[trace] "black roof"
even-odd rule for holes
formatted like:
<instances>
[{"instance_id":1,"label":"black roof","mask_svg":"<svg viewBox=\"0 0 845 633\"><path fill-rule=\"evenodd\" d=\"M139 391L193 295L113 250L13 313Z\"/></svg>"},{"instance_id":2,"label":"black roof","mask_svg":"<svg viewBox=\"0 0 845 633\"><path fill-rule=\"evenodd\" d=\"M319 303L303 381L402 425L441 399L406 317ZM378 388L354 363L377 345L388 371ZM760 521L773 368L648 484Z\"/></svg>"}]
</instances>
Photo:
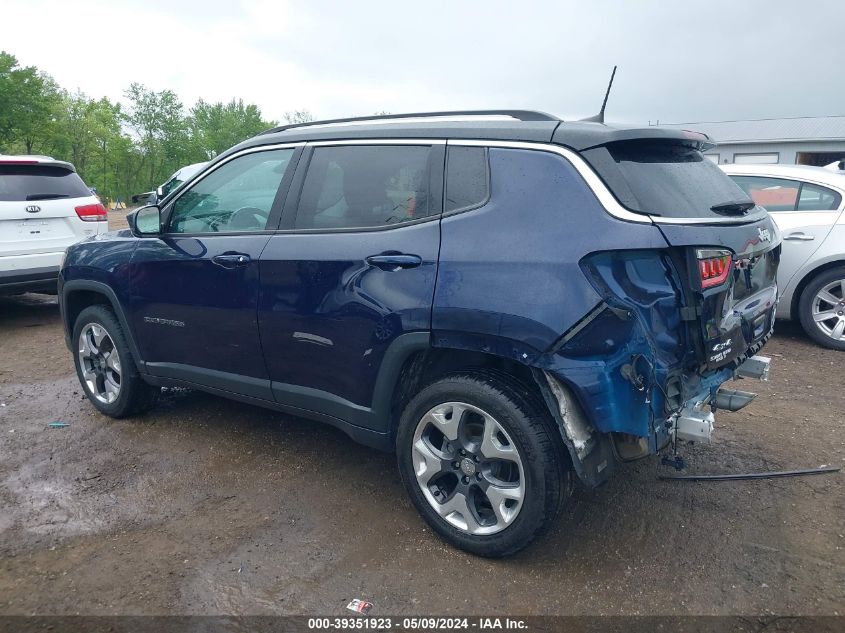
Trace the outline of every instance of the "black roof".
<instances>
[{"instance_id":1,"label":"black roof","mask_svg":"<svg viewBox=\"0 0 845 633\"><path fill-rule=\"evenodd\" d=\"M237 149L270 144L311 141L408 138L429 139L474 139L534 142L552 142L578 151L615 141L637 139L662 139L707 140L705 136L699 133L661 127L622 127L607 125L603 123L582 121L566 122L544 113L525 111L471 111L378 116L356 119L318 121L275 128L237 145ZM510 120L473 119L460 121L439 119L435 117L485 115L521 116ZM432 117L430 121L408 121L402 119L419 118Z\"/></svg>"}]
</instances>

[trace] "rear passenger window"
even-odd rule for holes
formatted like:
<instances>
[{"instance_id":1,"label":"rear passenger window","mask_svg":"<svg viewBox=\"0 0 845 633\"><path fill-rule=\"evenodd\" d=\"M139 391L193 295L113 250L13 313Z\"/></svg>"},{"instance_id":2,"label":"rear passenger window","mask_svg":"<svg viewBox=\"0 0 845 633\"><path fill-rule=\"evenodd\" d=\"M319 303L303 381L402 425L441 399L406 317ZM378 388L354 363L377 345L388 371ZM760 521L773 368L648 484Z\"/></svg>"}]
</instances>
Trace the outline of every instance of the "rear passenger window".
<instances>
[{"instance_id":1,"label":"rear passenger window","mask_svg":"<svg viewBox=\"0 0 845 633\"><path fill-rule=\"evenodd\" d=\"M432 213L428 192L430 146L363 145L359 146L328 146L315 148L309 164L298 207L295 223L295 229L337 229L379 227L426 217Z\"/></svg>"},{"instance_id":2,"label":"rear passenger window","mask_svg":"<svg viewBox=\"0 0 845 633\"><path fill-rule=\"evenodd\" d=\"M803 183L799 199L797 210L836 210L839 206L841 200L841 196L832 190L819 186L808 183Z\"/></svg>"},{"instance_id":3,"label":"rear passenger window","mask_svg":"<svg viewBox=\"0 0 845 633\"><path fill-rule=\"evenodd\" d=\"M448 151L446 177L446 212L464 210L480 206L487 201L489 194L489 186L487 148L478 147L468 147L452 146Z\"/></svg>"},{"instance_id":4,"label":"rear passenger window","mask_svg":"<svg viewBox=\"0 0 845 633\"><path fill-rule=\"evenodd\" d=\"M791 211L795 210L798 198L800 183L792 180L754 176L730 176L734 181L744 190L755 203L766 208L769 212L786 211Z\"/></svg>"},{"instance_id":5,"label":"rear passenger window","mask_svg":"<svg viewBox=\"0 0 845 633\"><path fill-rule=\"evenodd\" d=\"M744 191L758 204L764 207L770 212L789 211L813 211L836 210L841 202L841 196L836 192L828 188L800 181L759 176L731 176Z\"/></svg>"}]
</instances>

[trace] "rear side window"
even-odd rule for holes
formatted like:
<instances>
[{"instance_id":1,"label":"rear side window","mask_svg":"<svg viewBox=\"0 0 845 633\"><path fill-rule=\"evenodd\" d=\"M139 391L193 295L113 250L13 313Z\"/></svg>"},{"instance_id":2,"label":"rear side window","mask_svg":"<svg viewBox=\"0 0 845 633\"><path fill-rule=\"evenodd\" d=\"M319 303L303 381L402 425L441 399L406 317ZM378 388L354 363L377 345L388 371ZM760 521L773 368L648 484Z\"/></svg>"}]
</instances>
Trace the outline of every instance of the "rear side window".
<instances>
[{"instance_id":1,"label":"rear side window","mask_svg":"<svg viewBox=\"0 0 845 633\"><path fill-rule=\"evenodd\" d=\"M428 194L429 182L429 157L432 150L429 146L364 145L360 146L328 146L315 148L309 164L298 207L295 225L295 229L338 229L380 227L426 217L433 213Z\"/></svg>"},{"instance_id":2,"label":"rear side window","mask_svg":"<svg viewBox=\"0 0 845 633\"><path fill-rule=\"evenodd\" d=\"M454 146L449 148L447 157L446 178L446 201L445 208L446 212L471 209L485 204L489 196L489 175L487 149L482 147L468 147Z\"/></svg>"},{"instance_id":3,"label":"rear side window","mask_svg":"<svg viewBox=\"0 0 845 633\"><path fill-rule=\"evenodd\" d=\"M834 191L824 187L808 183L803 183L801 189L797 210L836 210L839 206L841 199L841 195Z\"/></svg>"},{"instance_id":4,"label":"rear side window","mask_svg":"<svg viewBox=\"0 0 845 633\"><path fill-rule=\"evenodd\" d=\"M725 217L710 208L731 203L751 202L746 193L740 188L710 160L700 153L693 145L675 141L636 140L612 143L585 151L581 154L596 170L623 206L632 211L666 217Z\"/></svg>"},{"instance_id":5,"label":"rear side window","mask_svg":"<svg viewBox=\"0 0 845 633\"><path fill-rule=\"evenodd\" d=\"M29 201L85 197L93 195L76 172L67 169L59 166L47 165L24 165L0 164L0 201Z\"/></svg>"},{"instance_id":6,"label":"rear side window","mask_svg":"<svg viewBox=\"0 0 845 633\"><path fill-rule=\"evenodd\" d=\"M730 176L757 204L765 207L769 212L834 210L838 208L842 197L836 192L828 188L800 181L762 176Z\"/></svg>"}]
</instances>

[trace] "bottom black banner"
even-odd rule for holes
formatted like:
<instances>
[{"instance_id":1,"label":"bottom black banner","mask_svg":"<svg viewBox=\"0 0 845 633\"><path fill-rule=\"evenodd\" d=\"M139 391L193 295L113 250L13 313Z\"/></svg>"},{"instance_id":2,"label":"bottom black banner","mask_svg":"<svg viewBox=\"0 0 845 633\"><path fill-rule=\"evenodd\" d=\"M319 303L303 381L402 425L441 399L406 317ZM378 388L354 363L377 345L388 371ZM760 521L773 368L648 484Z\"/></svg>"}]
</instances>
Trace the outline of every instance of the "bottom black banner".
<instances>
[{"instance_id":1,"label":"bottom black banner","mask_svg":"<svg viewBox=\"0 0 845 633\"><path fill-rule=\"evenodd\" d=\"M729 633L845 633L845 618L832 616L493 616L353 616L37 616L0 616L0 633L183 633L209 633L226 632L251 633L301 631L488 631L591 633Z\"/></svg>"}]
</instances>

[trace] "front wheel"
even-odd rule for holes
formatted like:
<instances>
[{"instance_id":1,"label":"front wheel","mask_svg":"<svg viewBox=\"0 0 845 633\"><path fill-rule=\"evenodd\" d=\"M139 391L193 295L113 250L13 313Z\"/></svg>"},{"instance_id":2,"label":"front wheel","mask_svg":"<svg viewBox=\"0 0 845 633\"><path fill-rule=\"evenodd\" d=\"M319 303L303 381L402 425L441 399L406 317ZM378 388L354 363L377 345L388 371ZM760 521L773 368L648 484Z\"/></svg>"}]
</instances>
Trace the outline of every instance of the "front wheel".
<instances>
[{"instance_id":1,"label":"front wheel","mask_svg":"<svg viewBox=\"0 0 845 633\"><path fill-rule=\"evenodd\" d=\"M570 492L570 475L560 451L561 447L547 414L515 384L498 375L479 372L448 376L423 389L408 405L403 413L397 435L398 464L403 482L416 508L438 534L455 546L480 556L499 557L516 552L534 540L552 521Z\"/></svg>"},{"instance_id":2,"label":"front wheel","mask_svg":"<svg viewBox=\"0 0 845 633\"><path fill-rule=\"evenodd\" d=\"M160 392L159 388L146 384L140 376L118 320L110 309L100 304L84 309L77 318L73 332L75 366L79 380L90 402L101 412L115 418L126 417L147 409L154 405Z\"/></svg>"},{"instance_id":3,"label":"front wheel","mask_svg":"<svg viewBox=\"0 0 845 633\"><path fill-rule=\"evenodd\" d=\"M819 274L803 290L799 303L799 315L802 326L806 333L819 344L834 349L845 351L845 267L837 267Z\"/></svg>"}]
</instances>

